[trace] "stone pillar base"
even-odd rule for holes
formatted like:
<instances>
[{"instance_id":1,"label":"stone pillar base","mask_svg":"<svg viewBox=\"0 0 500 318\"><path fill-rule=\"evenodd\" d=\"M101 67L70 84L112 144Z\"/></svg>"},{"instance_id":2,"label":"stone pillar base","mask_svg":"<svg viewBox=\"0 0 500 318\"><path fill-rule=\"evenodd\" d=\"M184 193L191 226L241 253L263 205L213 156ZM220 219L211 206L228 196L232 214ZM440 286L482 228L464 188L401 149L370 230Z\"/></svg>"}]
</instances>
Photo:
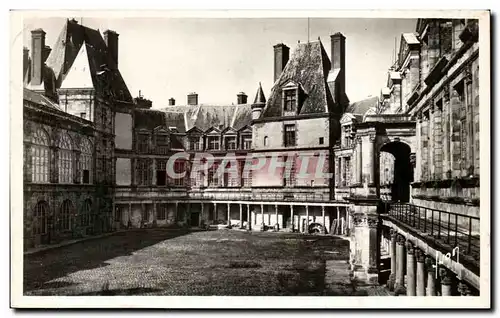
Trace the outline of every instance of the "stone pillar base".
<instances>
[{"instance_id":1,"label":"stone pillar base","mask_svg":"<svg viewBox=\"0 0 500 318\"><path fill-rule=\"evenodd\" d=\"M353 273L353 278L358 281L363 283L363 285L379 285L379 277L378 273L377 273L372 270L368 270L362 267L354 266Z\"/></svg>"},{"instance_id":2,"label":"stone pillar base","mask_svg":"<svg viewBox=\"0 0 500 318\"><path fill-rule=\"evenodd\" d=\"M387 282L387 286L390 291L394 291L395 289L395 275L391 273Z\"/></svg>"}]
</instances>

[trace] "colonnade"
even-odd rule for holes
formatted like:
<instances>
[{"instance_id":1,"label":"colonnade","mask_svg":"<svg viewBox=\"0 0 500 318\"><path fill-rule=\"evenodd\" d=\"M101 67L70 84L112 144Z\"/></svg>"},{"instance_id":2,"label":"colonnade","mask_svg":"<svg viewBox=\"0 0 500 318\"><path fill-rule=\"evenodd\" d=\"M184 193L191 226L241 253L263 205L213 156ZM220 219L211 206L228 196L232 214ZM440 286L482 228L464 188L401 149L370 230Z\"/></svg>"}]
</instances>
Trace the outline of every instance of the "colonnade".
<instances>
[{"instance_id":1,"label":"colonnade","mask_svg":"<svg viewBox=\"0 0 500 318\"><path fill-rule=\"evenodd\" d=\"M396 295L419 296L470 296L475 292L472 288L446 267L436 263L436 259L415 246L411 240L407 239L392 228L389 233L385 232L386 235L382 236L381 244L384 249L390 255L391 263L390 261L391 270L387 285Z\"/></svg>"}]
</instances>

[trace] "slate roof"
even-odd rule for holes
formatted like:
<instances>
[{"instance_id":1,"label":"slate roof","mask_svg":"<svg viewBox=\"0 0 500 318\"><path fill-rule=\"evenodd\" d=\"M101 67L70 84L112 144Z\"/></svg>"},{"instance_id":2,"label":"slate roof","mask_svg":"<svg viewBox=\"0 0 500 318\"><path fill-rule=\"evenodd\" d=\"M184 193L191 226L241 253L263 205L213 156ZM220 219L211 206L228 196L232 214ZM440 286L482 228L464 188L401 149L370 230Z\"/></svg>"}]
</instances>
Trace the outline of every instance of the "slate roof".
<instances>
[{"instance_id":1,"label":"slate roof","mask_svg":"<svg viewBox=\"0 0 500 318\"><path fill-rule=\"evenodd\" d=\"M272 89L266 105L262 113L261 118L282 116L281 93L281 88L291 81L300 85L304 95L300 98L301 105L298 114L324 113L328 112L333 105L333 99L326 82L331 67L331 63L321 42L316 40L316 42L302 43L298 45Z\"/></svg>"},{"instance_id":2,"label":"slate roof","mask_svg":"<svg viewBox=\"0 0 500 318\"><path fill-rule=\"evenodd\" d=\"M345 112L347 113L351 113L357 115L364 115L370 108L375 107L377 108L378 102L379 100L377 96L372 96L374 97L369 97L365 99L351 103Z\"/></svg>"},{"instance_id":3,"label":"slate roof","mask_svg":"<svg viewBox=\"0 0 500 318\"><path fill-rule=\"evenodd\" d=\"M143 127L150 129L162 125L169 127L176 127L181 134L195 127L204 132L213 127L222 130L231 127L238 130L251 123L251 104L240 104L238 105L181 105L169 106L158 110L136 109L136 128ZM163 114L161 117L159 113Z\"/></svg>"},{"instance_id":4,"label":"slate roof","mask_svg":"<svg viewBox=\"0 0 500 318\"><path fill-rule=\"evenodd\" d=\"M86 45L86 48L92 81L97 93L104 97L111 95L118 100L129 102L133 102L132 97L121 75L115 62L108 53L107 46L99 31L80 25L75 21L67 20L53 47L46 61L47 67L52 71L55 78L57 88L60 88L74 61L82 45ZM98 76L97 73L103 70L102 65L106 65L107 71L107 76Z\"/></svg>"},{"instance_id":5,"label":"slate roof","mask_svg":"<svg viewBox=\"0 0 500 318\"><path fill-rule=\"evenodd\" d=\"M24 100L29 101L36 104L42 105L62 111L62 110L59 105L55 103L48 98L42 94L33 91L26 88L23 88L23 98Z\"/></svg>"}]
</instances>

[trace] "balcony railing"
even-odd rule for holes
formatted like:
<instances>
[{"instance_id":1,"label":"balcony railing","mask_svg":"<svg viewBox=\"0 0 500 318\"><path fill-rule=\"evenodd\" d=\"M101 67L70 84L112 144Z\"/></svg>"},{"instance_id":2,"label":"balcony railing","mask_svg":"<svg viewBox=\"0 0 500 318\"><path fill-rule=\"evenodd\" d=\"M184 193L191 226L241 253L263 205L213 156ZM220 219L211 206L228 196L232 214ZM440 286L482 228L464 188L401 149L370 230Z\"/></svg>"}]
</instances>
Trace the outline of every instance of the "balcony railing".
<instances>
[{"instance_id":1,"label":"balcony railing","mask_svg":"<svg viewBox=\"0 0 500 318\"><path fill-rule=\"evenodd\" d=\"M326 202L331 201L328 193L327 194L304 192L297 192L289 193L285 192L275 193L264 193L225 192L220 192L216 193L210 192L189 192L187 196L191 199L227 200L260 201L279 201L302 202Z\"/></svg>"},{"instance_id":2,"label":"balcony railing","mask_svg":"<svg viewBox=\"0 0 500 318\"><path fill-rule=\"evenodd\" d=\"M436 240L453 248L459 247L459 254L472 256L477 261L479 260L480 250L480 238L479 234L480 218L463 214L438 210L414 205L406 203L391 203L385 202L389 216L411 227L429 235Z\"/></svg>"}]
</instances>

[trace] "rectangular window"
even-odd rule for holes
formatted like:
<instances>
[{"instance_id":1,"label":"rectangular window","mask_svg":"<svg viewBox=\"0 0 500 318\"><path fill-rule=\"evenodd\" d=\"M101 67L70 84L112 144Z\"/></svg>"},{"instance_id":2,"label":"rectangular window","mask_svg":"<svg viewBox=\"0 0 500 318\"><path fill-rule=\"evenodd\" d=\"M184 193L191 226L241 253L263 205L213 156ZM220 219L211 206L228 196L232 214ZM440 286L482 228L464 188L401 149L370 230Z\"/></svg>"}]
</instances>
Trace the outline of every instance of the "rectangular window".
<instances>
[{"instance_id":1,"label":"rectangular window","mask_svg":"<svg viewBox=\"0 0 500 318\"><path fill-rule=\"evenodd\" d=\"M81 111L80 116L82 119L86 119L86 112L82 112Z\"/></svg>"},{"instance_id":2,"label":"rectangular window","mask_svg":"<svg viewBox=\"0 0 500 318\"><path fill-rule=\"evenodd\" d=\"M159 154L167 154L168 148L168 135L162 134L156 136L156 149Z\"/></svg>"},{"instance_id":3,"label":"rectangular window","mask_svg":"<svg viewBox=\"0 0 500 318\"><path fill-rule=\"evenodd\" d=\"M167 177L166 173L166 169L167 161L165 160L157 160L156 165L156 182L157 186L165 186L166 184L166 177Z\"/></svg>"},{"instance_id":4,"label":"rectangular window","mask_svg":"<svg viewBox=\"0 0 500 318\"><path fill-rule=\"evenodd\" d=\"M346 157L344 160L344 165L345 175L344 179L345 181L345 185L348 186L350 185L351 167L351 163L350 157Z\"/></svg>"},{"instance_id":5,"label":"rectangular window","mask_svg":"<svg viewBox=\"0 0 500 318\"><path fill-rule=\"evenodd\" d=\"M236 136L227 136L229 137L225 137L225 149L228 150L235 150L236 148Z\"/></svg>"},{"instance_id":6,"label":"rectangular window","mask_svg":"<svg viewBox=\"0 0 500 318\"><path fill-rule=\"evenodd\" d=\"M183 173L185 170L184 166L185 166L184 162L182 161L178 161L178 160L174 162L174 172L177 174ZM177 186L184 186L184 178L175 178L174 181L174 185Z\"/></svg>"},{"instance_id":7,"label":"rectangular window","mask_svg":"<svg viewBox=\"0 0 500 318\"><path fill-rule=\"evenodd\" d=\"M147 159L137 159L136 168L137 184L140 185L150 185L150 173L149 169L150 169L149 163Z\"/></svg>"},{"instance_id":8,"label":"rectangular window","mask_svg":"<svg viewBox=\"0 0 500 318\"><path fill-rule=\"evenodd\" d=\"M324 137L319 137L319 144L322 145L324 144Z\"/></svg>"},{"instance_id":9,"label":"rectangular window","mask_svg":"<svg viewBox=\"0 0 500 318\"><path fill-rule=\"evenodd\" d=\"M208 171L208 186L211 187L217 187L219 182L217 173L218 165L219 164L214 164Z\"/></svg>"},{"instance_id":10,"label":"rectangular window","mask_svg":"<svg viewBox=\"0 0 500 318\"><path fill-rule=\"evenodd\" d=\"M296 144L296 138L295 125L291 124L293 125L285 125L285 141L284 139L285 145L286 147L293 146L297 145Z\"/></svg>"},{"instance_id":11,"label":"rectangular window","mask_svg":"<svg viewBox=\"0 0 500 318\"><path fill-rule=\"evenodd\" d=\"M344 136L343 141L344 141L343 144L344 147L350 147L351 145L351 127L350 125L346 125L345 127L344 125L343 138Z\"/></svg>"},{"instance_id":12,"label":"rectangular window","mask_svg":"<svg viewBox=\"0 0 500 318\"><path fill-rule=\"evenodd\" d=\"M208 136L208 150L218 150L220 149L219 144L219 136Z\"/></svg>"},{"instance_id":13,"label":"rectangular window","mask_svg":"<svg viewBox=\"0 0 500 318\"><path fill-rule=\"evenodd\" d=\"M83 170L82 173L83 171L82 183L85 184L89 184L90 182L90 171L88 170Z\"/></svg>"},{"instance_id":14,"label":"rectangular window","mask_svg":"<svg viewBox=\"0 0 500 318\"><path fill-rule=\"evenodd\" d=\"M165 204L158 204L157 211L157 219L160 220L164 220L166 219L167 211L167 205Z\"/></svg>"},{"instance_id":15,"label":"rectangular window","mask_svg":"<svg viewBox=\"0 0 500 318\"><path fill-rule=\"evenodd\" d=\"M149 151L149 136L146 134L138 134L137 142L138 146L138 151L141 153L148 153Z\"/></svg>"},{"instance_id":16,"label":"rectangular window","mask_svg":"<svg viewBox=\"0 0 500 318\"><path fill-rule=\"evenodd\" d=\"M287 111L295 111L296 109L296 90L285 90L284 93L284 100L285 98L284 105L284 110Z\"/></svg>"},{"instance_id":17,"label":"rectangular window","mask_svg":"<svg viewBox=\"0 0 500 318\"><path fill-rule=\"evenodd\" d=\"M242 141L243 146L242 148L246 150L252 149L251 148L252 140L251 136L244 136L243 139L243 143Z\"/></svg>"},{"instance_id":18,"label":"rectangular window","mask_svg":"<svg viewBox=\"0 0 500 318\"><path fill-rule=\"evenodd\" d=\"M201 150L200 147L200 145L199 138L190 138L189 141L189 149L193 151L197 151Z\"/></svg>"}]
</instances>

